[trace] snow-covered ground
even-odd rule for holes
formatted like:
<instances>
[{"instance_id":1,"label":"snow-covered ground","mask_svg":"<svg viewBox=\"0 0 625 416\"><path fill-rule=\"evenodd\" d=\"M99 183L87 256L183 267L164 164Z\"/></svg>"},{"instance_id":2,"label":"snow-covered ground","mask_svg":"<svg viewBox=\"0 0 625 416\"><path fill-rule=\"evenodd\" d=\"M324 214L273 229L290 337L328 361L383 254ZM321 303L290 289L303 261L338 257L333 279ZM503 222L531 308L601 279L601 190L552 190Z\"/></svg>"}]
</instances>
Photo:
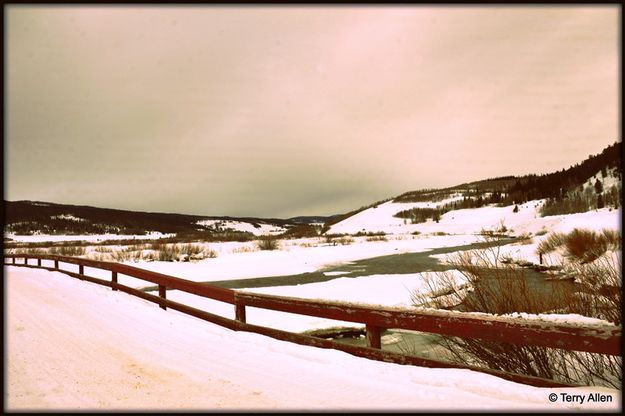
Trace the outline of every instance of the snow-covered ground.
<instances>
[{"instance_id":1,"label":"snow-covered ground","mask_svg":"<svg viewBox=\"0 0 625 416\"><path fill-rule=\"evenodd\" d=\"M369 241L364 237L353 237L354 242L347 245L333 245L322 238L311 238L279 241L279 250L259 250L254 242L240 243L209 243L209 247L218 253L217 258L210 258L196 262L153 262L141 261L128 263L134 266L167 274L195 281L211 281L297 274L315 271L325 267L367 258L401 253L426 251L435 248L469 244L480 240L480 236L470 235L438 236L416 236L409 235L396 238L390 238L386 241Z\"/></svg>"},{"instance_id":2,"label":"snow-covered ground","mask_svg":"<svg viewBox=\"0 0 625 416\"><path fill-rule=\"evenodd\" d=\"M401 233L409 233L418 230L418 227L409 224L405 224L403 219L394 217L398 212L415 208L436 208L450 202L459 201L463 199L462 195L455 195L451 197L437 202L421 202L397 203L389 201L362 211L340 222L331 226L328 233L345 234L354 234L360 232L383 232L388 234Z\"/></svg>"},{"instance_id":3,"label":"snow-covered ground","mask_svg":"<svg viewBox=\"0 0 625 416\"><path fill-rule=\"evenodd\" d=\"M211 228L232 229L230 230L245 232L249 232L255 235L272 235L279 234L285 231L286 228L274 225L263 223L258 223L256 228L252 223L233 220L202 220L197 222L198 225L205 226Z\"/></svg>"},{"instance_id":4,"label":"snow-covered ground","mask_svg":"<svg viewBox=\"0 0 625 416\"><path fill-rule=\"evenodd\" d=\"M464 370L433 370L367 361L339 352L292 345L251 334L240 334L170 311L165 312L144 301L56 273L5 267L8 308L8 404L10 408L100 408L104 409L155 408L387 409L422 410L461 409L529 409L554 410L620 408L620 396L608 389L591 389L612 393L612 403L562 403L559 389L536 389ZM438 223L406 224L393 214L413 207L434 207L450 200L433 203L382 203L332 226L328 233L386 232L386 237L357 236L329 241L325 237L279 240L277 250L263 252L255 242L198 243L216 256L192 262L126 261L130 265L195 281L213 281L302 274L367 258L483 242L483 231L528 237L521 242L500 247L498 254L538 264L537 246L553 232L567 233L575 228L620 230L621 211L607 208L577 214L540 217L538 211L542 201L529 201L513 213L513 206L455 210L442 215ZM325 273L335 279L324 282L240 290L287 296L403 307L411 305L411 292L428 293L427 282L438 277L432 272L347 277L336 271ZM247 320L251 323L295 332L337 326L360 326L350 323L247 307ZM178 291L167 291L167 298L229 318L234 318L234 306ZM24 236L4 235L17 241L98 241L135 238L139 248L145 239L167 237L158 233L145 236L102 235L98 236ZM275 233L279 230L234 223L225 226L259 234ZM113 260L104 248L87 247L86 258ZM133 287L152 286L147 282L119 274L119 283ZM86 267L87 275L110 279L110 272ZM589 318L567 315L548 318L590 323ZM451 270L457 284L465 283L461 274ZM551 391L559 393L555 404L546 398ZM63 268L78 272L78 266L65 264ZM120 252L124 247L111 245L107 249ZM445 262L448 254L435 256Z\"/></svg>"},{"instance_id":5,"label":"snow-covered ground","mask_svg":"<svg viewBox=\"0 0 625 416\"><path fill-rule=\"evenodd\" d=\"M4 237L12 240L16 242L23 242L27 243L32 242L50 242L73 241L79 241L100 242L110 240L150 240L175 236L175 234L165 234L158 232L152 232L144 235L102 234L80 235L50 235L44 234L22 235L17 235L13 233L5 233Z\"/></svg>"},{"instance_id":6,"label":"snow-covered ground","mask_svg":"<svg viewBox=\"0 0 625 416\"><path fill-rule=\"evenodd\" d=\"M519 205L519 212L513 212L514 206L497 207L493 206L486 206L478 208L454 210L442 215L438 223L430 219L426 222L416 224L404 223L403 219L392 216L397 213L426 203L395 203L390 201L380 205L376 208L369 208L330 227L329 233L341 233L354 234L360 232L384 232L388 234L407 234L418 231L424 234L430 234L441 232L452 234L472 234L484 231L496 231L505 226L505 233L515 235L540 232L542 230L567 232L576 227L595 229L606 228L619 229L621 208L617 210L606 208L576 214L541 217L538 211L544 200L535 200Z\"/></svg>"},{"instance_id":7,"label":"snow-covered ground","mask_svg":"<svg viewBox=\"0 0 625 416\"><path fill-rule=\"evenodd\" d=\"M103 287L76 280L60 273L6 266L5 270L6 310L6 375L5 405L8 410L206 410L366 410L443 411L447 410L514 411L579 411L602 410L618 411L622 407L620 391L606 388L539 388L506 381L496 377L468 370L448 369L432 369L379 362L351 356L343 352L296 345L255 334L234 332L170 310L164 311L149 302ZM601 394L611 402L589 402L591 392Z\"/></svg>"}]
</instances>

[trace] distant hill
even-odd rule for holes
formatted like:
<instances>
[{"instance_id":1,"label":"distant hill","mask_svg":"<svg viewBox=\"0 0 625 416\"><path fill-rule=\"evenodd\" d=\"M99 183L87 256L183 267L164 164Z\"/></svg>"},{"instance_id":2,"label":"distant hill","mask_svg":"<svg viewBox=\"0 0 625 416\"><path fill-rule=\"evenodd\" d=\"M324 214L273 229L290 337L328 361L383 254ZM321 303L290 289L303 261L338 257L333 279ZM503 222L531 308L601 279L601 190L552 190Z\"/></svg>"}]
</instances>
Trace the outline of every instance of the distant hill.
<instances>
[{"instance_id":1,"label":"distant hill","mask_svg":"<svg viewBox=\"0 0 625 416\"><path fill-rule=\"evenodd\" d=\"M556 172L540 175L509 176L486 179L439 189L425 189L407 192L396 197L374 203L346 213L330 216L300 216L287 219L224 216L220 217L169 213L144 212L34 201L4 201L5 231L21 235L36 234L106 234L142 235L149 232L174 233L180 236L200 236L204 238L243 239L266 233L290 232L290 235L316 235L313 224L324 223L323 232L332 226L365 210L376 207L388 201L396 203L443 201L453 195L453 201L436 210L413 209L409 212L397 213L399 217L414 220L421 217L436 217L449 210L480 207L489 204L508 205L519 204L538 199L547 199L547 214L578 212L608 204L616 205L615 200L621 200L620 182L622 175L622 142L615 142L596 155L592 155L582 162ZM588 180L598 181L597 173L604 178L609 176L618 178L619 187L606 188L589 195Z\"/></svg>"},{"instance_id":2,"label":"distant hill","mask_svg":"<svg viewBox=\"0 0 625 416\"><path fill-rule=\"evenodd\" d=\"M141 235L149 232L174 233L180 235L201 233L207 235L230 233L253 234L243 230L268 229L287 229L298 225L325 221L328 217L297 217L292 219L258 218L252 217L204 216L169 213L145 212L53 203L37 201L4 201L5 231L23 235L36 233L45 234L103 234L107 233L129 235Z\"/></svg>"},{"instance_id":3,"label":"distant hill","mask_svg":"<svg viewBox=\"0 0 625 416\"><path fill-rule=\"evenodd\" d=\"M395 203L437 202L450 199L455 199L436 209L415 208L397 215L402 218L413 219L429 217L435 218L447 211L465 208L477 208L489 204L504 206L524 203L532 200L547 199L546 209L543 215L551 215L562 213L582 212L609 204L615 206L620 205L620 186L594 191L590 195L588 183L594 177L593 186L598 179L597 174L602 178L613 177L620 183L622 176L622 142L615 142L596 155L592 155L583 161L566 169L542 175L530 174L522 176L508 176L485 179L445 188L423 189L404 193L390 200ZM387 201L381 201L344 214L330 217L324 226L325 230L365 210L378 206Z\"/></svg>"},{"instance_id":4,"label":"distant hill","mask_svg":"<svg viewBox=\"0 0 625 416\"><path fill-rule=\"evenodd\" d=\"M328 216L297 216L299 217L294 217L287 219L288 222L296 224L322 224L330 218L332 218Z\"/></svg>"},{"instance_id":5,"label":"distant hill","mask_svg":"<svg viewBox=\"0 0 625 416\"><path fill-rule=\"evenodd\" d=\"M559 171L541 175L530 174L522 176L508 176L488 179L466 183L447 188L437 189L428 189L408 192L394 198L394 202L416 202L429 200L438 196L441 200L447 195L460 191L465 193L469 196L482 195L485 203L502 203L506 205L522 203L532 200L547 198L556 198L581 185L596 173L601 171L605 174L609 170L616 169L622 173L622 142L617 142L607 147L599 154L590 156L585 160L568 168Z\"/></svg>"}]
</instances>

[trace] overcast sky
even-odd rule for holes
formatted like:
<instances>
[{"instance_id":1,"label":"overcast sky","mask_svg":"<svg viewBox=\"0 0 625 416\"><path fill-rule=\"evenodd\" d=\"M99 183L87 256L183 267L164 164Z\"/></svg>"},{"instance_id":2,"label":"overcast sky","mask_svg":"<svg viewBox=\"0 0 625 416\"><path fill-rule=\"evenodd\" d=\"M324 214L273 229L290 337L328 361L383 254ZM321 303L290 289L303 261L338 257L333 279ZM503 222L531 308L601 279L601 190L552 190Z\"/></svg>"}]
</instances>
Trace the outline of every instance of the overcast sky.
<instances>
[{"instance_id":1,"label":"overcast sky","mask_svg":"<svg viewBox=\"0 0 625 416\"><path fill-rule=\"evenodd\" d=\"M620 23L618 6L507 7L345 6L165 7L95 6L25 6L5 5L5 200L25 199L138 210L211 215L282 217L338 214L414 189L450 186L473 180L512 174L545 173L570 166L620 139Z\"/></svg>"}]
</instances>

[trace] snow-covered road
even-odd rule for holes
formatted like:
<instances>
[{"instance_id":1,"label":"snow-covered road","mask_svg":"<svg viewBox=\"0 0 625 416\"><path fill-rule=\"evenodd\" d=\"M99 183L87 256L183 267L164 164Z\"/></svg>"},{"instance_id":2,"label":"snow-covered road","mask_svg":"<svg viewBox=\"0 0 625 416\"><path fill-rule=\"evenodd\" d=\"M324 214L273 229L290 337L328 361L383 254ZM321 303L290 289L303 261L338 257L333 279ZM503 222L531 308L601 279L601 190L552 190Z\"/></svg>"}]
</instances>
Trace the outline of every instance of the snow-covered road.
<instances>
[{"instance_id":1,"label":"snow-covered road","mask_svg":"<svg viewBox=\"0 0 625 416\"><path fill-rule=\"evenodd\" d=\"M249 333L239 333L172 311L164 311L149 302L97 285L79 281L60 273L5 266L6 319L5 324L6 345L5 402L8 410L50 410L193 409L200 410L223 409L310 409L411 410L416 411L453 409L514 410L621 409L620 391L605 388L549 389L526 386L468 370L422 368L379 362L351 356L343 352L296 345ZM589 392L600 392L612 398L610 403L563 403L564 392L588 397ZM554 404L548 400L549 393L557 393L558 399Z\"/></svg>"}]
</instances>

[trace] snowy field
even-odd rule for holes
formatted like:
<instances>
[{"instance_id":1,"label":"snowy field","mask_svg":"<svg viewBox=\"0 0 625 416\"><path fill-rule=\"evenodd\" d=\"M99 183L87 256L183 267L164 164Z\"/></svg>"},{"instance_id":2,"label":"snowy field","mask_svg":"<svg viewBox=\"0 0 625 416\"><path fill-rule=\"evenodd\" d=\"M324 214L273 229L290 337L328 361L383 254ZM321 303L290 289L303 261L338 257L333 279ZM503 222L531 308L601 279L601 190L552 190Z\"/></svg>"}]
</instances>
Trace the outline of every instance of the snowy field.
<instances>
[{"instance_id":1,"label":"snowy field","mask_svg":"<svg viewBox=\"0 0 625 416\"><path fill-rule=\"evenodd\" d=\"M552 232L569 232L574 228L620 230L620 210L603 209L578 214L541 217L536 213L542 201L532 201L519 207L519 212L513 214L512 207L488 207L452 211L444 215L438 224L432 221L423 224L401 225L405 234L389 234L380 241L371 241L366 237L351 237L351 243L345 245L328 243L323 237L286 240L279 240L278 249L269 251L259 250L255 242L202 243L205 249L215 251L216 257L191 262L127 261L129 265L194 281L208 282L213 281L291 275L313 272L329 267L368 258L395 254L423 252L438 248L462 245L484 241L484 237L477 234L482 230L493 230L505 223L510 235L528 235L531 239L500 247L500 255L538 264L537 246ZM253 292L306 298L344 301L392 306L411 306L411 292L426 293L425 280L433 278L433 273L388 274L354 277L343 277L336 272L326 272L335 279L324 282L282 286L242 289ZM248 319L251 323L298 332L334 326L358 326L350 323L280 313L248 307ZM230 305L178 291L168 291L168 298L224 316L234 318L234 313ZM362 212L356 215L368 218L369 224L374 224L383 218L395 220L391 215L397 208L383 210L383 206L390 206L390 202ZM138 288L153 284L121 274L117 277L121 284ZM110 272L86 267L85 274L110 280ZM432 256L445 263L450 254L441 254ZM85 257L97 259L102 255L91 250ZM412 227L419 227L424 231L418 235L410 234ZM63 264L63 268L77 272L79 266ZM544 257L546 263L553 262L557 252ZM456 272L455 279L458 284L464 283L463 277ZM439 235L441 231L453 229L458 233ZM351 223L353 216L338 224ZM376 231L376 225L370 225L368 231ZM121 246L111 246L112 250L121 250ZM44 265L52 266L52 261L43 261ZM411 203L421 206L427 203Z\"/></svg>"},{"instance_id":2,"label":"snowy field","mask_svg":"<svg viewBox=\"0 0 625 416\"><path fill-rule=\"evenodd\" d=\"M323 238L311 238L292 240L280 240L278 250L264 251L257 248L255 242L239 243L208 243L209 248L218 252L217 257L194 262L151 262L141 261L128 263L134 266L196 281L228 280L272 276L279 276L313 272L323 268L348 262L372 257L413 252L420 252L442 247L470 244L481 240L480 236L470 235L438 236L407 236L388 237L388 241L367 241L365 237L353 237L354 242L348 245L333 245L325 242Z\"/></svg>"},{"instance_id":3,"label":"snowy field","mask_svg":"<svg viewBox=\"0 0 625 416\"><path fill-rule=\"evenodd\" d=\"M162 238L172 237L176 234L165 234L158 232L152 232L144 235L103 234L89 235L50 235L44 234L22 235L17 235L13 233L5 233L4 237L12 240L16 242L22 242L26 243L33 242L48 242L77 241L100 242L111 240L152 240Z\"/></svg>"},{"instance_id":4,"label":"snowy field","mask_svg":"<svg viewBox=\"0 0 625 416\"><path fill-rule=\"evenodd\" d=\"M6 410L208 410L353 410L454 411L469 410L492 411L579 411L602 410L618 411L621 407L620 391L604 388L538 388L506 381L496 377L467 370L422 368L374 361L351 356L343 352L296 345L249 333L237 333L174 311L164 311L149 302L103 287L79 281L60 273L6 266L5 270L7 357ZM599 393L612 402L588 402L591 393ZM584 402L565 402L573 395L584 398ZM556 402L549 401L549 394L555 394Z\"/></svg>"}]
</instances>

